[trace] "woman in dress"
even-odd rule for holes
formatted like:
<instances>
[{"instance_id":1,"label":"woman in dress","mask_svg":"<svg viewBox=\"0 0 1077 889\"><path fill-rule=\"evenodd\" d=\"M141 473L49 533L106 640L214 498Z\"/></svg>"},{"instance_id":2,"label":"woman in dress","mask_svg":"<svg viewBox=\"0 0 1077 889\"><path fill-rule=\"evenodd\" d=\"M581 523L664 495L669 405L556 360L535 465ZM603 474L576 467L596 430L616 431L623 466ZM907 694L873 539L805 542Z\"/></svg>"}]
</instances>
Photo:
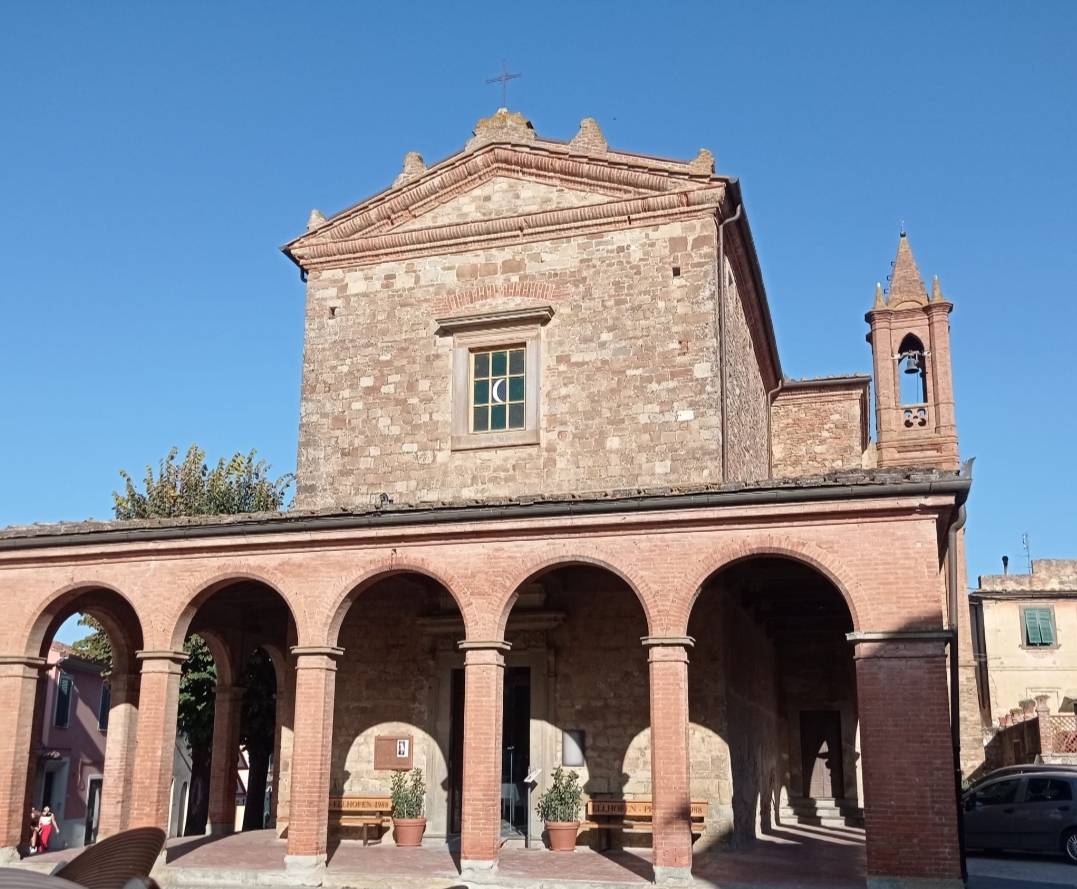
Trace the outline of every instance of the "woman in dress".
<instances>
[{"instance_id":1,"label":"woman in dress","mask_svg":"<svg viewBox=\"0 0 1077 889\"><path fill-rule=\"evenodd\" d=\"M45 806L43 809L39 818L39 833L40 835L38 847L39 852L48 852L50 843L53 836L59 829L59 825L49 806Z\"/></svg>"}]
</instances>

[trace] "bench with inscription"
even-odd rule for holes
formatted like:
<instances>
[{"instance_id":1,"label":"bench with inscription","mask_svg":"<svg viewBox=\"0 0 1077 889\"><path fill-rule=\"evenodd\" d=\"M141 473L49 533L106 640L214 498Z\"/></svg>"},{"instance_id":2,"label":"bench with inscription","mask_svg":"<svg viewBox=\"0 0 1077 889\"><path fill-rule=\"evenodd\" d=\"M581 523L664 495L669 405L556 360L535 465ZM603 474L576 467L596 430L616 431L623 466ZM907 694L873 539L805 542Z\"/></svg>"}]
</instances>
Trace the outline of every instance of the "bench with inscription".
<instances>
[{"instance_id":1,"label":"bench with inscription","mask_svg":"<svg viewBox=\"0 0 1077 889\"><path fill-rule=\"evenodd\" d=\"M330 796L329 801L329 829L341 835L347 835L355 829L361 829L364 847L368 844L369 837L368 832L371 827L376 828L376 839L380 840L383 830L391 826L392 805L390 797L360 796Z\"/></svg>"},{"instance_id":2,"label":"bench with inscription","mask_svg":"<svg viewBox=\"0 0 1077 889\"><path fill-rule=\"evenodd\" d=\"M598 799L589 799L586 805L587 820L581 823L581 828L591 831L592 846L599 849L608 848L612 833L651 833L653 829L653 811L651 799ZM692 835L701 835L705 822L708 804L705 800L692 800L691 805Z\"/></svg>"}]
</instances>

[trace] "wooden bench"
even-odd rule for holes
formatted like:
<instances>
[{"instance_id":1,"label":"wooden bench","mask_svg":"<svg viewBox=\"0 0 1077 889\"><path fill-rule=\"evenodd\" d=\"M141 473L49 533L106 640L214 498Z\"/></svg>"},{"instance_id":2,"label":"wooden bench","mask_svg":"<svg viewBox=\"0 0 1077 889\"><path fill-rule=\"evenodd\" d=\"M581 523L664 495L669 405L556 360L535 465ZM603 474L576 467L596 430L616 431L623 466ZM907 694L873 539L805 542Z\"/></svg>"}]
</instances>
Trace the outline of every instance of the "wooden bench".
<instances>
[{"instance_id":1,"label":"wooden bench","mask_svg":"<svg viewBox=\"0 0 1077 889\"><path fill-rule=\"evenodd\" d=\"M591 830L592 847L598 849L608 848L612 833L653 833L653 811L651 799L589 799L585 807L587 820L581 823L581 829ZM708 805L706 800L692 800L691 805L691 828L694 837L700 835L704 828Z\"/></svg>"},{"instance_id":2,"label":"wooden bench","mask_svg":"<svg viewBox=\"0 0 1077 889\"><path fill-rule=\"evenodd\" d=\"M377 839L380 839L383 829L391 826L392 805L390 797L356 796L330 796L329 801L329 829L342 835L354 828L361 828L364 847L368 844L368 832L371 827L378 828Z\"/></svg>"}]
</instances>

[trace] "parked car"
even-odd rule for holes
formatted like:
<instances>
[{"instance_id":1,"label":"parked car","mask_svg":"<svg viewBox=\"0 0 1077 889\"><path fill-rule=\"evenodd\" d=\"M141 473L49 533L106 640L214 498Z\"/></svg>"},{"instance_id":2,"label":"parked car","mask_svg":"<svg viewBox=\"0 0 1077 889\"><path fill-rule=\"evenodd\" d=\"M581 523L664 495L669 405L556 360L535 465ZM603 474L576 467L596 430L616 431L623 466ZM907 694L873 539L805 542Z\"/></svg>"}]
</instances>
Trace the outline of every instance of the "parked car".
<instances>
[{"instance_id":1,"label":"parked car","mask_svg":"<svg viewBox=\"0 0 1077 889\"><path fill-rule=\"evenodd\" d=\"M1072 771L1077 776L1077 765L1037 763L1028 763L1004 766L973 780L967 789L971 790L976 788L988 781L999 777L1006 776L1042 772Z\"/></svg>"},{"instance_id":2,"label":"parked car","mask_svg":"<svg viewBox=\"0 0 1077 889\"><path fill-rule=\"evenodd\" d=\"M1062 768L994 775L963 795L963 828L967 847L971 849L1009 850L1063 854L1069 862L1077 865L1077 770Z\"/></svg>"}]
</instances>

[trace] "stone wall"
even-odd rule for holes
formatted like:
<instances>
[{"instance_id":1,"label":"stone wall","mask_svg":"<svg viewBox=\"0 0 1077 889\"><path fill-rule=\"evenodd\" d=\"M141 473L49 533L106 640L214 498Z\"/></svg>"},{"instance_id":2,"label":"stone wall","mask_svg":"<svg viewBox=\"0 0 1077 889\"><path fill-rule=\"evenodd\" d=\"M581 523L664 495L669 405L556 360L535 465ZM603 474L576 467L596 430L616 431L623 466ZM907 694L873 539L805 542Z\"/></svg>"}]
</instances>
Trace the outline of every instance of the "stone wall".
<instances>
[{"instance_id":1,"label":"stone wall","mask_svg":"<svg viewBox=\"0 0 1077 889\"><path fill-rule=\"evenodd\" d=\"M760 625L718 588L703 592L693 611L688 633L697 640L690 654L689 675L690 751L691 796L709 801L705 833L695 848L699 850L720 841L741 848L753 842L760 828L769 827L784 773L783 753L786 747L780 709L777 652Z\"/></svg>"},{"instance_id":2,"label":"stone wall","mask_svg":"<svg viewBox=\"0 0 1077 889\"><path fill-rule=\"evenodd\" d=\"M776 395L771 409L772 475L779 478L819 474L844 469L858 469L864 466L864 454L868 447L867 378L854 377L842 380L812 380L791 382Z\"/></svg>"},{"instance_id":3,"label":"stone wall","mask_svg":"<svg viewBox=\"0 0 1077 889\"><path fill-rule=\"evenodd\" d=\"M311 272L308 288L296 507L366 504L385 491L398 502L493 498L537 491L548 493L720 482L719 378L714 337L715 247L713 222L701 219L472 253L390 262L358 269ZM452 336L438 335L434 318L540 304L552 305L556 314L542 330L540 444L465 451L451 449ZM731 387L759 388L734 376ZM732 331L741 330L733 311Z\"/></svg>"},{"instance_id":4,"label":"stone wall","mask_svg":"<svg viewBox=\"0 0 1077 889\"><path fill-rule=\"evenodd\" d=\"M740 286L727 258L727 276L725 326L726 345L724 351L728 392L724 403L728 411L727 426L727 460L729 479L734 480L754 480L768 477L767 430L767 391L762 375L744 305L745 289Z\"/></svg>"}]
</instances>

